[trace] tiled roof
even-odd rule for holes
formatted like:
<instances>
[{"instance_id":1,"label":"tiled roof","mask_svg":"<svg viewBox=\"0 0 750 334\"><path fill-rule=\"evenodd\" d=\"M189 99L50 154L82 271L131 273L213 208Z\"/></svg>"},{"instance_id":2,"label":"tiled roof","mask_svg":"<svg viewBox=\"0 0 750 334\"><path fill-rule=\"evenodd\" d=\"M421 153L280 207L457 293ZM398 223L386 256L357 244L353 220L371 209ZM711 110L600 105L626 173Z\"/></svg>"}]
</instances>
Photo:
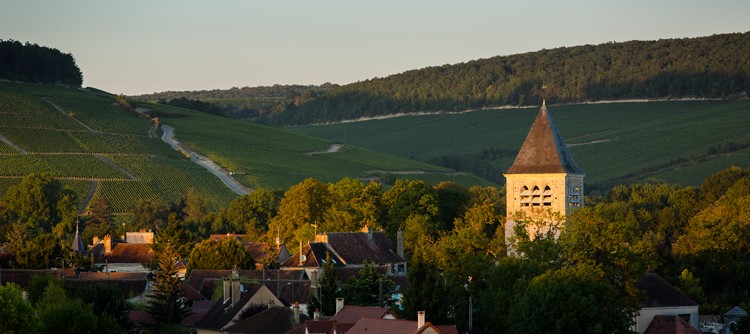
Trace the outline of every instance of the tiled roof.
<instances>
[{"instance_id":1,"label":"tiled roof","mask_svg":"<svg viewBox=\"0 0 750 334\"><path fill-rule=\"evenodd\" d=\"M641 308L666 307L691 306L698 306L697 303L679 291L655 273L651 272L648 272L640 278L638 284L638 288L646 293L647 299L641 302Z\"/></svg>"},{"instance_id":2,"label":"tiled roof","mask_svg":"<svg viewBox=\"0 0 750 334\"><path fill-rule=\"evenodd\" d=\"M114 245L110 254L104 255L104 259L109 263L146 263L150 262L153 256L153 252L150 244L140 244L118 243Z\"/></svg>"},{"instance_id":3,"label":"tiled roof","mask_svg":"<svg viewBox=\"0 0 750 334\"><path fill-rule=\"evenodd\" d=\"M701 332L697 329L693 327L680 317L673 315L656 315L653 319L643 334L700 334Z\"/></svg>"},{"instance_id":4,"label":"tiled roof","mask_svg":"<svg viewBox=\"0 0 750 334\"><path fill-rule=\"evenodd\" d=\"M382 232L371 232L371 234L359 232L336 232L326 234L327 240L329 245L344 262L349 265L360 265L366 262L380 264L385 264L406 261L403 258L397 255L395 247L389 238Z\"/></svg>"},{"instance_id":5,"label":"tiled roof","mask_svg":"<svg viewBox=\"0 0 750 334\"><path fill-rule=\"evenodd\" d=\"M329 334L334 333L335 329L336 322L329 320L316 320L310 321L305 322L306 332L312 334Z\"/></svg>"},{"instance_id":6,"label":"tiled roof","mask_svg":"<svg viewBox=\"0 0 750 334\"><path fill-rule=\"evenodd\" d=\"M137 296L142 294L146 291L147 283L146 278L139 280L123 280L119 279L103 280L91 280L69 279L65 279L65 286L74 289L89 284L103 284L116 286L121 291L122 291L126 298Z\"/></svg>"},{"instance_id":7,"label":"tiled roof","mask_svg":"<svg viewBox=\"0 0 750 334\"><path fill-rule=\"evenodd\" d=\"M62 271L58 269L0 269L0 284L4 284L7 282L11 282L17 284L22 287L27 287L32 277L38 275L50 275L59 277ZM68 268L64 270L65 279L76 278L75 273L72 269Z\"/></svg>"},{"instance_id":8,"label":"tiled roof","mask_svg":"<svg viewBox=\"0 0 750 334\"><path fill-rule=\"evenodd\" d=\"M149 274L139 273L117 272L80 272L78 278L80 280L98 281L103 280L146 280L146 275Z\"/></svg>"},{"instance_id":9,"label":"tiled roof","mask_svg":"<svg viewBox=\"0 0 750 334\"><path fill-rule=\"evenodd\" d=\"M330 318L330 320L334 320L340 323L348 323L353 324L363 318L382 318L387 315L391 314L390 309L386 308L372 307L345 305L339 312Z\"/></svg>"},{"instance_id":10,"label":"tiled roof","mask_svg":"<svg viewBox=\"0 0 750 334\"><path fill-rule=\"evenodd\" d=\"M224 329L222 332L231 334L238 333L284 333L293 329L299 325L294 322L293 311L285 307L275 306L262 311Z\"/></svg>"},{"instance_id":11,"label":"tiled roof","mask_svg":"<svg viewBox=\"0 0 750 334\"><path fill-rule=\"evenodd\" d=\"M529 132L513 164L506 172L506 174L554 173L585 174L576 164L562 137L557 129L553 120L547 111L545 103L541 108L533 123Z\"/></svg>"},{"instance_id":12,"label":"tiled roof","mask_svg":"<svg viewBox=\"0 0 750 334\"><path fill-rule=\"evenodd\" d=\"M414 334L418 333L417 321L386 319L362 318L349 329L346 333L349 334L368 334L377 333L400 334ZM428 327L434 329L437 333L442 333L438 328L427 322L422 328Z\"/></svg>"}]
</instances>

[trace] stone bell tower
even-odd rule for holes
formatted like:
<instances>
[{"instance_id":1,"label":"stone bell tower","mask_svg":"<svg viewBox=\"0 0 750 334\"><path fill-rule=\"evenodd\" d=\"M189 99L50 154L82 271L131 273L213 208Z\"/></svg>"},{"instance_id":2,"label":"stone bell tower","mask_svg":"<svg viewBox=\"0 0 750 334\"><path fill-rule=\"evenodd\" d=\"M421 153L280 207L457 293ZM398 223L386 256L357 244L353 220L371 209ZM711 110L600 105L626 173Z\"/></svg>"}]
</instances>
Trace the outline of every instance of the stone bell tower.
<instances>
[{"instance_id":1,"label":"stone bell tower","mask_svg":"<svg viewBox=\"0 0 750 334\"><path fill-rule=\"evenodd\" d=\"M506 239L513 234L516 218L536 220L543 219L548 219L556 213L564 220L575 208L583 206L583 179L585 174L576 164L546 107L544 101L513 164L504 174L506 181L506 204L507 208Z\"/></svg>"}]
</instances>

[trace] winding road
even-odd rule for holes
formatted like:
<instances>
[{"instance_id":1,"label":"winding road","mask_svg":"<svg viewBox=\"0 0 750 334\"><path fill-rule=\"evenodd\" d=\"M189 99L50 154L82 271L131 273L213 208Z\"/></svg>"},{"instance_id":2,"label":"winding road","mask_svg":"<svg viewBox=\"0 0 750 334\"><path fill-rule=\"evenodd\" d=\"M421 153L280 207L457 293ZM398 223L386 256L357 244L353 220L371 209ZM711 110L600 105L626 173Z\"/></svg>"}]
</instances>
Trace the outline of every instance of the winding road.
<instances>
[{"instance_id":1,"label":"winding road","mask_svg":"<svg viewBox=\"0 0 750 334\"><path fill-rule=\"evenodd\" d=\"M161 126L163 132L161 139L177 151L181 151L190 156L190 160L203 167L216 176L228 187L237 194L244 195L253 191L253 189L244 186L228 174L228 172L212 160L193 151L177 140L174 134L174 128L163 124Z\"/></svg>"}]
</instances>

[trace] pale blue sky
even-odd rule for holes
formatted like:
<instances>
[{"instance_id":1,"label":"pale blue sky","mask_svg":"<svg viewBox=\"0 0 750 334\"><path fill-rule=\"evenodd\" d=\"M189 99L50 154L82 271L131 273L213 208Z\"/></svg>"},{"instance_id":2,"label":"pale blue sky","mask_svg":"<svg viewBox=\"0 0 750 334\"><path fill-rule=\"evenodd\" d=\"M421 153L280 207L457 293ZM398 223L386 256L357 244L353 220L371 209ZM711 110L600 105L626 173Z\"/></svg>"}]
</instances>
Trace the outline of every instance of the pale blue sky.
<instances>
[{"instance_id":1,"label":"pale blue sky","mask_svg":"<svg viewBox=\"0 0 750 334\"><path fill-rule=\"evenodd\" d=\"M118 1L0 0L0 39L11 39L53 47L74 55L84 75L84 86L96 87L114 93L137 94L172 90L224 89L234 87L280 84L320 84L326 82L343 84L430 66L456 63L499 55L507 55L550 48L617 41L706 36L715 34L750 31L750 0L701 1L655 0L604 1L586 0L552 1L443 1L378 0L374 1L289 1L275 0L253 1Z\"/></svg>"}]
</instances>

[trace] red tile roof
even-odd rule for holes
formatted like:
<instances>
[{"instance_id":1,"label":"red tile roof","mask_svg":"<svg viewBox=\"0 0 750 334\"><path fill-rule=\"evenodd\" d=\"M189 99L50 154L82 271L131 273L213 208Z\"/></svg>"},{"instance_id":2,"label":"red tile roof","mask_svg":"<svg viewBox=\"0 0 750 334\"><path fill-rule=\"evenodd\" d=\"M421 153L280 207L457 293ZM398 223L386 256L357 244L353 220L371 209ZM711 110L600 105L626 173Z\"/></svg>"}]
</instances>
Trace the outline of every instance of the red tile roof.
<instances>
[{"instance_id":1,"label":"red tile roof","mask_svg":"<svg viewBox=\"0 0 750 334\"><path fill-rule=\"evenodd\" d=\"M700 331L689 324L683 319L678 316L670 315L656 315L653 319L643 334L700 334Z\"/></svg>"},{"instance_id":2,"label":"red tile roof","mask_svg":"<svg viewBox=\"0 0 750 334\"><path fill-rule=\"evenodd\" d=\"M387 315L392 315L390 309L386 308L372 307L345 305L339 312L330 318L330 320L334 320L340 323L348 323L353 324L363 318L382 318Z\"/></svg>"},{"instance_id":3,"label":"red tile roof","mask_svg":"<svg viewBox=\"0 0 750 334\"><path fill-rule=\"evenodd\" d=\"M363 318L353 325L347 332L347 334L368 334L377 333L400 334L416 334L418 330L417 323L416 321L403 320Z\"/></svg>"},{"instance_id":4,"label":"red tile roof","mask_svg":"<svg viewBox=\"0 0 750 334\"><path fill-rule=\"evenodd\" d=\"M112 253L104 255L104 259L109 263L146 263L150 262L153 256L153 252L150 244L140 244L118 243L113 246Z\"/></svg>"}]
</instances>

